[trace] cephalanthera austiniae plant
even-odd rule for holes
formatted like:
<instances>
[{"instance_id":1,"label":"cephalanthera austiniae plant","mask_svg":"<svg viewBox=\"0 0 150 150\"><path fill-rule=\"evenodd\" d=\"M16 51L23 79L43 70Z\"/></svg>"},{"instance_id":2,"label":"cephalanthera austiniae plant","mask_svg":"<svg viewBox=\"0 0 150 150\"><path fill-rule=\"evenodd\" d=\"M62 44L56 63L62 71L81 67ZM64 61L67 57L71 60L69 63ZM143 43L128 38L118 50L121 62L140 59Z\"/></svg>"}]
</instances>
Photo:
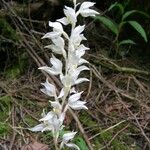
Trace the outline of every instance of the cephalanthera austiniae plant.
<instances>
[{"instance_id":1,"label":"cephalanthera austiniae plant","mask_svg":"<svg viewBox=\"0 0 150 150\"><path fill-rule=\"evenodd\" d=\"M89 70L89 68L82 64L89 62L82 58L81 58L85 53L85 51L90 49L81 44L82 40L87 40L82 33L85 29L85 25L77 25L77 17L80 15L84 17L94 16L99 13L94 10L90 9L95 3L89 2L83 2L82 4L76 3L76 0L73 0L74 8L69 7L65 6L64 11L65 17L59 19L55 22L49 21L49 26L53 28L53 31L45 34L41 39L47 38L51 40L52 44L44 47L50 49L54 53L50 59L50 63L52 64L52 67L45 66L38 68L44 71L51 75L58 75L63 87L58 95L56 92L56 88L53 84L49 83L48 78L45 83L41 84L45 87L40 90L47 95L54 98L54 101L50 101L51 105L53 109L46 114L43 111L42 117L39 121L42 123L30 129L32 131L51 131L54 139L55 149L59 150L66 146L72 148L80 150L78 146L70 142L75 136L76 132L68 132L64 134L60 137L60 132L64 127L63 123L68 107L74 110L89 109L85 105L86 101L81 101L80 97L83 92L77 92L73 86L86 81L90 81L86 78L78 78L81 71L85 70ZM67 25L71 25L71 34L67 34L62 27ZM59 54L63 56L65 64L63 65L62 61L55 57L54 54ZM62 141L57 142L59 137ZM78 9L77 8L78 5L80 5Z\"/></svg>"}]
</instances>

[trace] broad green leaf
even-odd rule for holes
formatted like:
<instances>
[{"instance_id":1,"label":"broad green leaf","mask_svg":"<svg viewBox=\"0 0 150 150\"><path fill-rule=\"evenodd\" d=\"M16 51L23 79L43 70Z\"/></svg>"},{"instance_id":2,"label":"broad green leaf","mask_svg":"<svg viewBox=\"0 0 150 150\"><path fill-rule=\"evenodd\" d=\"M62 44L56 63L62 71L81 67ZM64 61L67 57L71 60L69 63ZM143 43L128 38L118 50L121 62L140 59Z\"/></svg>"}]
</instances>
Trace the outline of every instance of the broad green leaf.
<instances>
[{"instance_id":1,"label":"broad green leaf","mask_svg":"<svg viewBox=\"0 0 150 150\"><path fill-rule=\"evenodd\" d=\"M141 25L136 21L128 21L129 24L142 36L145 41L146 43L147 41L147 37L145 31Z\"/></svg>"},{"instance_id":2,"label":"broad green leaf","mask_svg":"<svg viewBox=\"0 0 150 150\"><path fill-rule=\"evenodd\" d=\"M117 9L118 7L122 15L124 12L124 7L122 6L123 5L117 2L115 2L115 3L111 5L108 9L108 11L109 11L116 7Z\"/></svg>"},{"instance_id":3,"label":"broad green leaf","mask_svg":"<svg viewBox=\"0 0 150 150\"><path fill-rule=\"evenodd\" d=\"M125 40L122 40L119 44L119 45L132 44L137 44L135 42L129 39Z\"/></svg>"},{"instance_id":4,"label":"broad green leaf","mask_svg":"<svg viewBox=\"0 0 150 150\"><path fill-rule=\"evenodd\" d=\"M122 22L124 20L129 16L135 13L136 12L138 11L135 10L130 10L132 11L127 11L122 17Z\"/></svg>"},{"instance_id":5,"label":"broad green leaf","mask_svg":"<svg viewBox=\"0 0 150 150\"><path fill-rule=\"evenodd\" d=\"M118 32L118 27L116 23L107 18L103 16L97 16L96 15L95 20L97 20L101 22L109 29L116 35L117 35L119 31Z\"/></svg>"}]
</instances>

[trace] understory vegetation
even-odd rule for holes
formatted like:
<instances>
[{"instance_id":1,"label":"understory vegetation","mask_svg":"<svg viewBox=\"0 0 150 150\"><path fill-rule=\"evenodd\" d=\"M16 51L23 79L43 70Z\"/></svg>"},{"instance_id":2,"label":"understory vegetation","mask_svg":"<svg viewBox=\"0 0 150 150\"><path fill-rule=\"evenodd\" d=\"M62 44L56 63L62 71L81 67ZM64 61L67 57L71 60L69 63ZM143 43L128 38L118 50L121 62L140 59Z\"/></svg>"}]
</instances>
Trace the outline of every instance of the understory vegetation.
<instances>
[{"instance_id":1,"label":"understory vegetation","mask_svg":"<svg viewBox=\"0 0 150 150\"><path fill-rule=\"evenodd\" d=\"M84 111L70 111L65 119L66 128L71 131L78 131L78 135L75 137L73 142L82 150L150 150L150 41L150 7L149 0L139 1L141 0L90 0L96 3L93 9L100 13L97 17L84 18L84 20L79 17L79 24L86 24L85 33L87 40L83 43L91 49L84 56L88 62L89 72L83 72L81 76L87 77L90 81L76 87L80 91L85 91L82 95L82 99L86 99L88 110ZM47 21L54 21L59 18L63 17L63 9L65 5L72 6L71 0L38 0L34 1L16 0L1 0L0 5L0 149L5 150L42 150L55 149L51 132L33 133L27 129L39 124L40 114L45 107L47 112L51 110L49 103L52 99L42 94L40 90L41 83L45 81L45 77L54 82L59 91L61 86L54 76L51 76L37 69L37 68L50 64L49 59L52 54L50 50L44 48L44 45L48 45L49 41L40 39L44 34L50 31ZM85 0L78 0L79 3Z\"/></svg>"}]
</instances>

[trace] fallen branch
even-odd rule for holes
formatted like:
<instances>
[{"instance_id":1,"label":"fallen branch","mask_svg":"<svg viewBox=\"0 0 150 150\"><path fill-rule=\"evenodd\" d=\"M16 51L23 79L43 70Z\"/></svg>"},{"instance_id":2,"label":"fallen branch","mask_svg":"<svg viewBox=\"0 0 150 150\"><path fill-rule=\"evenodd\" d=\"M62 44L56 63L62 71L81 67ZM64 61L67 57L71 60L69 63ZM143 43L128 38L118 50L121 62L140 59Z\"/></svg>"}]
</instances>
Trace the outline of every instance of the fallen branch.
<instances>
[{"instance_id":1,"label":"fallen branch","mask_svg":"<svg viewBox=\"0 0 150 150\"><path fill-rule=\"evenodd\" d=\"M91 59L91 60L94 64L103 66L111 70L120 72L125 73L132 74L136 74L134 75L138 74L150 76L150 72L142 70L136 69L137 68L122 67L113 62L112 60L107 58L103 56L99 57L93 55L89 55L90 57L97 58L95 59Z\"/></svg>"}]
</instances>

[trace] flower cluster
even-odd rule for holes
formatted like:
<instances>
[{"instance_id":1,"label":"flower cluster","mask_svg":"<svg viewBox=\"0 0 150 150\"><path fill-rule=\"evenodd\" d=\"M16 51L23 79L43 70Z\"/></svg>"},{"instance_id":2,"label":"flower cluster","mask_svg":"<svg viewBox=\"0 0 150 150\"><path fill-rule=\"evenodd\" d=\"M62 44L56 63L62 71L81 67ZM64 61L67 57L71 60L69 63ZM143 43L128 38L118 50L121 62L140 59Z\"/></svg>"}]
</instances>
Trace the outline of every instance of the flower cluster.
<instances>
[{"instance_id":1,"label":"flower cluster","mask_svg":"<svg viewBox=\"0 0 150 150\"><path fill-rule=\"evenodd\" d=\"M52 58L50 58L51 67L47 66L40 67L40 69L51 75L55 75L59 77L60 81L62 84L62 90L58 93L56 92L56 88L53 84L49 83L48 78L45 83L42 83L43 87L41 90L44 94L54 98L54 101L50 101L52 108L52 110L46 114L43 111L42 119L38 120L42 123L30 129L32 131L48 131L46 130L52 131L55 140L55 148L59 147L58 146L58 140L60 130L62 130L64 126L63 124L66 113L69 107L74 110L89 109L85 106L86 102L81 100L81 94L84 92L77 92L74 87L76 85L85 81L90 81L86 78L80 78L79 76L80 72L86 70L90 69L86 66L84 64L89 62L82 58L85 53L85 51L90 49L80 43L84 40L86 40L82 32L84 31L86 25L76 25L78 16L80 15L84 17L94 16L99 13L89 8L96 3L88 2L83 2L77 10L78 5L75 0L73 0L74 8L69 7L65 6L64 11L65 17L59 19L55 22L49 21L49 25L53 30L47 33L42 37L43 39L47 38L51 40L53 43L44 47L50 49L53 53ZM78 146L70 142L75 136L76 132L72 132L68 133L65 133L62 138L62 142L60 144L59 149L61 149L65 146L74 148L79 149ZM67 25L71 25L71 33L69 34L64 31L63 26ZM57 54L63 56L63 61L59 59L55 56L53 56Z\"/></svg>"}]
</instances>

